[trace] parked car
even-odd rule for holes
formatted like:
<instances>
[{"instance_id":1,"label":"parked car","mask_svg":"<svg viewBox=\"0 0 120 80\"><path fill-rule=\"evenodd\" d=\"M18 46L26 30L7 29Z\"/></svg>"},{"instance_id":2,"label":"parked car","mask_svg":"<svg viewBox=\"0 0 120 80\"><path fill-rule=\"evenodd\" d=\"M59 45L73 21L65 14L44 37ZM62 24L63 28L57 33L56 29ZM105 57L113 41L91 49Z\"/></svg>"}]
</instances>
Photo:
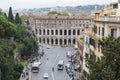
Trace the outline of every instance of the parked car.
<instances>
[{"instance_id":1,"label":"parked car","mask_svg":"<svg viewBox=\"0 0 120 80\"><path fill-rule=\"evenodd\" d=\"M44 73L43 77L44 79L48 79L48 73Z\"/></svg>"},{"instance_id":2,"label":"parked car","mask_svg":"<svg viewBox=\"0 0 120 80\"><path fill-rule=\"evenodd\" d=\"M69 73L71 70L71 65L70 64L66 64L65 67L67 73Z\"/></svg>"},{"instance_id":3,"label":"parked car","mask_svg":"<svg viewBox=\"0 0 120 80\"><path fill-rule=\"evenodd\" d=\"M71 59L72 55L71 51L67 51L66 55L69 59L70 57Z\"/></svg>"}]
</instances>

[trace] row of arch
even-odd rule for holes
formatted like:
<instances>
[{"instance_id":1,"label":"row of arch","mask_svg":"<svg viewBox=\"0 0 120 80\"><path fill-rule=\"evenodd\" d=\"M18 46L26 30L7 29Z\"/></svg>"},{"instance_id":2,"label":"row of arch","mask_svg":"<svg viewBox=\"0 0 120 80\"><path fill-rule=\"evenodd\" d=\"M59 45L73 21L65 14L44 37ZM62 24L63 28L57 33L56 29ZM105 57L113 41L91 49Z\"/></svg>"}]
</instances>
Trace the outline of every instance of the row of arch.
<instances>
[{"instance_id":1,"label":"row of arch","mask_svg":"<svg viewBox=\"0 0 120 80\"><path fill-rule=\"evenodd\" d=\"M39 38L39 43L43 43L53 45L69 45L76 44L76 39L55 39L51 38L53 39L47 38Z\"/></svg>"},{"instance_id":2,"label":"row of arch","mask_svg":"<svg viewBox=\"0 0 120 80\"><path fill-rule=\"evenodd\" d=\"M36 34L43 35L80 35L80 30L78 29L72 29L74 30L68 29L70 30L64 29L65 30L60 29L52 30L54 29L49 30L51 29L36 29Z\"/></svg>"}]
</instances>

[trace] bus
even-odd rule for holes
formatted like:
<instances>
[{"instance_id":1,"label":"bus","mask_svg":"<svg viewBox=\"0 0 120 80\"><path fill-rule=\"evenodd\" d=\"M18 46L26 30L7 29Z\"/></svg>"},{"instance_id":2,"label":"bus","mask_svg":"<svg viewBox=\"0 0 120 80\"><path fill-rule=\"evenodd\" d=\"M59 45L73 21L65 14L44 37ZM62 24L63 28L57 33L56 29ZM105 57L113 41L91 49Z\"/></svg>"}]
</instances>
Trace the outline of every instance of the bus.
<instances>
[{"instance_id":1,"label":"bus","mask_svg":"<svg viewBox=\"0 0 120 80\"><path fill-rule=\"evenodd\" d=\"M38 73L39 71L39 64L36 62L35 61L32 65L31 71L34 73Z\"/></svg>"},{"instance_id":2,"label":"bus","mask_svg":"<svg viewBox=\"0 0 120 80\"><path fill-rule=\"evenodd\" d=\"M63 70L64 68L64 61L63 60L59 60L57 68L59 70Z\"/></svg>"}]
</instances>

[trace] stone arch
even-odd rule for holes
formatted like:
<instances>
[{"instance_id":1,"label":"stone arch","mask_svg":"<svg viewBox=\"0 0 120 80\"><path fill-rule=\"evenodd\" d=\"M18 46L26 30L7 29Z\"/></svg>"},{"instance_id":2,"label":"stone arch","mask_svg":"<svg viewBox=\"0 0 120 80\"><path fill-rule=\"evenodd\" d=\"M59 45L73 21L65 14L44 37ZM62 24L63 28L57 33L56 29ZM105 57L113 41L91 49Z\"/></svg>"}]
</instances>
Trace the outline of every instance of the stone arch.
<instances>
[{"instance_id":1,"label":"stone arch","mask_svg":"<svg viewBox=\"0 0 120 80\"><path fill-rule=\"evenodd\" d=\"M54 35L54 31L52 29L51 31L51 35Z\"/></svg>"},{"instance_id":2,"label":"stone arch","mask_svg":"<svg viewBox=\"0 0 120 80\"><path fill-rule=\"evenodd\" d=\"M47 35L51 34L50 33L49 29L48 31L47 29Z\"/></svg>"},{"instance_id":3,"label":"stone arch","mask_svg":"<svg viewBox=\"0 0 120 80\"><path fill-rule=\"evenodd\" d=\"M41 35L41 29L39 29L39 35Z\"/></svg>"},{"instance_id":4,"label":"stone arch","mask_svg":"<svg viewBox=\"0 0 120 80\"><path fill-rule=\"evenodd\" d=\"M58 45L58 39L55 39L55 44Z\"/></svg>"},{"instance_id":5,"label":"stone arch","mask_svg":"<svg viewBox=\"0 0 120 80\"><path fill-rule=\"evenodd\" d=\"M49 44L49 38L47 38L47 44Z\"/></svg>"},{"instance_id":6,"label":"stone arch","mask_svg":"<svg viewBox=\"0 0 120 80\"><path fill-rule=\"evenodd\" d=\"M74 29L73 31L73 35L75 35L76 34L76 30Z\"/></svg>"},{"instance_id":7,"label":"stone arch","mask_svg":"<svg viewBox=\"0 0 120 80\"><path fill-rule=\"evenodd\" d=\"M66 45L67 44L67 40L65 38L64 40L64 45Z\"/></svg>"},{"instance_id":8,"label":"stone arch","mask_svg":"<svg viewBox=\"0 0 120 80\"><path fill-rule=\"evenodd\" d=\"M67 30L64 30L64 35L67 35Z\"/></svg>"},{"instance_id":9,"label":"stone arch","mask_svg":"<svg viewBox=\"0 0 120 80\"><path fill-rule=\"evenodd\" d=\"M43 43L45 43L45 38L43 38Z\"/></svg>"},{"instance_id":10,"label":"stone arch","mask_svg":"<svg viewBox=\"0 0 120 80\"><path fill-rule=\"evenodd\" d=\"M55 34L58 35L58 30L55 30Z\"/></svg>"},{"instance_id":11,"label":"stone arch","mask_svg":"<svg viewBox=\"0 0 120 80\"><path fill-rule=\"evenodd\" d=\"M62 39L60 39L60 45L62 45Z\"/></svg>"},{"instance_id":12,"label":"stone arch","mask_svg":"<svg viewBox=\"0 0 120 80\"><path fill-rule=\"evenodd\" d=\"M62 29L60 29L60 35L62 35Z\"/></svg>"},{"instance_id":13,"label":"stone arch","mask_svg":"<svg viewBox=\"0 0 120 80\"><path fill-rule=\"evenodd\" d=\"M68 33L68 35L71 35L71 30L69 30Z\"/></svg>"},{"instance_id":14,"label":"stone arch","mask_svg":"<svg viewBox=\"0 0 120 80\"><path fill-rule=\"evenodd\" d=\"M73 40L73 44L76 44L76 40L74 38Z\"/></svg>"},{"instance_id":15,"label":"stone arch","mask_svg":"<svg viewBox=\"0 0 120 80\"><path fill-rule=\"evenodd\" d=\"M71 44L71 39L69 39L68 42L68 44Z\"/></svg>"},{"instance_id":16,"label":"stone arch","mask_svg":"<svg viewBox=\"0 0 120 80\"><path fill-rule=\"evenodd\" d=\"M54 42L54 41L55 40L51 39L51 43L53 46Z\"/></svg>"},{"instance_id":17,"label":"stone arch","mask_svg":"<svg viewBox=\"0 0 120 80\"><path fill-rule=\"evenodd\" d=\"M43 29L43 35L45 35L45 29Z\"/></svg>"},{"instance_id":18,"label":"stone arch","mask_svg":"<svg viewBox=\"0 0 120 80\"><path fill-rule=\"evenodd\" d=\"M80 35L80 30L77 30L77 35Z\"/></svg>"}]
</instances>

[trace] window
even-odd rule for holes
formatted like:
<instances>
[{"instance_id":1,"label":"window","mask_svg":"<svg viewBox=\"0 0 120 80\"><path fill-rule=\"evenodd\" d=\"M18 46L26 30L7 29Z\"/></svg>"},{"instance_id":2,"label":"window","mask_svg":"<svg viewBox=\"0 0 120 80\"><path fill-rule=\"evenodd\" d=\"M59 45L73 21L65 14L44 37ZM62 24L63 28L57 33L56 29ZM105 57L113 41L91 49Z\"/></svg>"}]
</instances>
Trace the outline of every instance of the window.
<instances>
[{"instance_id":1,"label":"window","mask_svg":"<svg viewBox=\"0 0 120 80\"><path fill-rule=\"evenodd\" d=\"M58 35L58 30L55 31L56 35Z\"/></svg>"},{"instance_id":2,"label":"window","mask_svg":"<svg viewBox=\"0 0 120 80\"><path fill-rule=\"evenodd\" d=\"M60 35L62 35L62 30L60 30Z\"/></svg>"},{"instance_id":3,"label":"window","mask_svg":"<svg viewBox=\"0 0 120 80\"><path fill-rule=\"evenodd\" d=\"M117 36L117 29L111 29L111 37L112 35L115 39Z\"/></svg>"},{"instance_id":4,"label":"window","mask_svg":"<svg viewBox=\"0 0 120 80\"><path fill-rule=\"evenodd\" d=\"M95 49L96 47L96 43L94 39L90 38L90 45L92 45Z\"/></svg>"},{"instance_id":5,"label":"window","mask_svg":"<svg viewBox=\"0 0 120 80\"><path fill-rule=\"evenodd\" d=\"M117 9L118 8L118 4L113 4L113 9Z\"/></svg>"},{"instance_id":6,"label":"window","mask_svg":"<svg viewBox=\"0 0 120 80\"><path fill-rule=\"evenodd\" d=\"M39 35L41 35L41 29L39 29Z\"/></svg>"},{"instance_id":7,"label":"window","mask_svg":"<svg viewBox=\"0 0 120 80\"><path fill-rule=\"evenodd\" d=\"M52 29L51 31L51 35L55 34L54 33Z\"/></svg>"},{"instance_id":8,"label":"window","mask_svg":"<svg viewBox=\"0 0 120 80\"><path fill-rule=\"evenodd\" d=\"M102 36L104 36L104 28L102 28Z\"/></svg>"},{"instance_id":9,"label":"window","mask_svg":"<svg viewBox=\"0 0 120 80\"><path fill-rule=\"evenodd\" d=\"M71 35L71 30L69 30L69 35Z\"/></svg>"},{"instance_id":10,"label":"window","mask_svg":"<svg viewBox=\"0 0 120 80\"><path fill-rule=\"evenodd\" d=\"M47 35L49 35L49 30L47 30Z\"/></svg>"},{"instance_id":11,"label":"window","mask_svg":"<svg viewBox=\"0 0 120 80\"><path fill-rule=\"evenodd\" d=\"M98 26L94 25L94 33L97 34L97 27Z\"/></svg>"},{"instance_id":12,"label":"window","mask_svg":"<svg viewBox=\"0 0 120 80\"><path fill-rule=\"evenodd\" d=\"M100 35L100 28L99 26L99 31L98 35Z\"/></svg>"},{"instance_id":13,"label":"window","mask_svg":"<svg viewBox=\"0 0 120 80\"><path fill-rule=\"evenodd\" d=\"M74 29L73 31L73 35L75 35L76 31Z\"/></svg>"},{"instance_id":14,"label":"window","mask_svg":"<svg viewBox=\"0 0 120 80\"><path fill-rule=\"evenodd\" d=\"M43 35L45 35L45 29L43 29Z\"/></svg>"},{"instance_id":15,"label":"window","mask_svg":"<svg viewBox=\"0 0 120 80\"><path fill-rule=\"evenodd\" d=\"M64 31L64 35L67 35L67 31L65 29Z\"/></svg>"},{"instance_id":16,"label":"window","mask_svg":"<svg viewBox=\"0 0 120 80\"><path fill-rule=\"evenodd\" d=\"M77 30L77 35L80 35L80 30Z\"/></svg>"}]
</instances>

